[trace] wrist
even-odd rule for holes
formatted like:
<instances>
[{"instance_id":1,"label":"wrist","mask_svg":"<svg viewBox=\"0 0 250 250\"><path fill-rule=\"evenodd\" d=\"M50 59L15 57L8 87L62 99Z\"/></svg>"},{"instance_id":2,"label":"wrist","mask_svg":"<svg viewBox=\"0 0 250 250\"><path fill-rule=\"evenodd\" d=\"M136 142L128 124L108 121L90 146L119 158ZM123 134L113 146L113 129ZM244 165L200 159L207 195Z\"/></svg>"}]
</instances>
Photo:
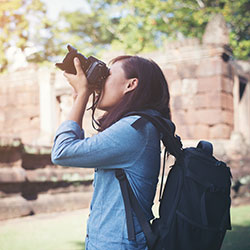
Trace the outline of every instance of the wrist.
<instances>
[{"instance_id":1,"label":"wrist","mask_svg":"<svg viewBox=\"0 0 250 250\"><path fill-rule=\"evenodd\" d=\"M77 96L83 97L90 96L91 92L86 90L87 91L82 91L77 94Z\"/></svg>"},{"instance_id":2,"label":"wrist","mask_svg":"<svg viewBox=\"0 0 250 250\"><path fill-rule=\"evenodd\" d=\"M84 91L78 92L76 96L76 98L86 99L87 98L88 99L92 92L88 91L90 90L86 90Z\"/></svg>"}]
</instances>

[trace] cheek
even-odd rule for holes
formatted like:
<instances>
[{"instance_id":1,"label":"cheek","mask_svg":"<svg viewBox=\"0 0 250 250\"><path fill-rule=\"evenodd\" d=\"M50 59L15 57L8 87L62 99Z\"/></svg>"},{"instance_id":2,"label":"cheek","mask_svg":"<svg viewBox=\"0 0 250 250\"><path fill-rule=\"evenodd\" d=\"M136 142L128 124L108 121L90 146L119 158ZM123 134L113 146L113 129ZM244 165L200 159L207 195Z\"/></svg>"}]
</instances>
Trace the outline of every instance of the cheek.
<instances>
[{"instance_id":1,"label":"cheek","mask_svg":"<svg viewBox=\"0 0 250 250\"><path fill-rule=\"evenodd\" d=\"M100 107L112 107L118 103L120 101L123 96L123 94L122 90L119 86L119 85L114 84L107 82L104 87L100 100Z\"/></svg>"}]
</instances>

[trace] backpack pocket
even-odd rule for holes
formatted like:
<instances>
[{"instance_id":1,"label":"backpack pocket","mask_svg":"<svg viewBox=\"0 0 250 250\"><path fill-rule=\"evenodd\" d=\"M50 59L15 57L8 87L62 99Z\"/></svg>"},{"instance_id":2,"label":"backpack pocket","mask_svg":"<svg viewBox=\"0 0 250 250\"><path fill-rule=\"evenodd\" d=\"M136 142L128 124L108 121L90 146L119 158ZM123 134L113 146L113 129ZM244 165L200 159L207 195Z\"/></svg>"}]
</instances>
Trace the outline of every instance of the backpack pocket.
<instances>
[{"instance_id":1,"label":"backpack pocket","mask_svg":"<svg viewBox=\"0 0 250 250\"><path fill-rule=\"evenodd\" d=\"M193 221L188 218L183 214L181 212L177 211L172 225L171 230L167 238L167 242L163 245L168 246L166 249L171 250L211 250L211 249L215 250L219 250L226 231L221 231L214 228L208 227L198 224L194 221Z\"/></svg>"}]
</instances>

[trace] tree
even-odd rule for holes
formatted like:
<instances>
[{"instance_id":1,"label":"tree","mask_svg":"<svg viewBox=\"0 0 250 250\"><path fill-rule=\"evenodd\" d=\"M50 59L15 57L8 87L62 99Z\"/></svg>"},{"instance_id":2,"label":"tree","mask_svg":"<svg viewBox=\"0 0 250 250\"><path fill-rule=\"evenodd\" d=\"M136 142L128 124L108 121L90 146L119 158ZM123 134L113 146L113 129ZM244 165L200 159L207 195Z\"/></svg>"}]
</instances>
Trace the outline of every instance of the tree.
<instances>
[{"instance_id":1,"label":"tree","mask_svg":"<svg viewBox=\"0 0 250 250\"><path fill-rule=\"evenodd\" d=\"M129 53L136 53L151 50L161 46L168 39L175 39L179 36L190 37L197 37L201 39L207 24L214 13L222 13L227 23L230 30L230 43L236 58L248 59L250 52L250 43L249 39L250 33L249 27L250 19L250 4L249 0L239 0L235 1L229 0L165 0L158 1L152 0L88 0L92 12L88 14L78 13L63 13L62 16L69 25L65 31L75 35L77 34L82 40L75 38L75 40L82 41L81 44L88 48L94 48L97 50L110 44L115 48L123 49Z\"/></svg>"},{"instance_id":2,"label":"tree","mask_svg":"<svg viewBox=\"0 0 250 250\"><path fill-rule=\"evenodd\" d=\"M166 40L182 37L197 37L201 39L207 24L214 13L222 13L227 23L230 30L230 44L233 50L235 57L239 59L248 59L250 54L250 43L249 39L250 35L250 4L249 0L157 0L88 0L90 11L86 12L76 11L72 13L66 12L62 12L57 20L52 22L47 16L45 6L41 0L1 0L0 9L0 72L7 68L7 62L5 53L9 47L14 46L26 52L28 48L33 49L33 52L27 57L28 61L38 62L51 61L57 61L65 55L66 49L66 44L72 44L87 56L91 54L100 55L103 51L111 47L119 50L123 50L127 53L135 53L151 51L162 46Z\"/></svg>"},{"instance_id":3,"label":"tree","mask_svg":"<svg viewBox=\"0 0 250 250\"><path fill-rule=\"evenodd\" d=\"M51 51L48 50L49 40L50 42L49 30L53 26L46 16L46 10L44 4L39 0L14 0L10 1L6 0L2 0L0 6L0 72L4 71L7 67L8 61L6 57L6 51L11 47L20 48L24 52L28 48L29 48L36 52L31 53L29 60L39 62L43 61L48 58ZM47 33L44 35L42 35L42 31Z\"/></svg>"}]
</instances>

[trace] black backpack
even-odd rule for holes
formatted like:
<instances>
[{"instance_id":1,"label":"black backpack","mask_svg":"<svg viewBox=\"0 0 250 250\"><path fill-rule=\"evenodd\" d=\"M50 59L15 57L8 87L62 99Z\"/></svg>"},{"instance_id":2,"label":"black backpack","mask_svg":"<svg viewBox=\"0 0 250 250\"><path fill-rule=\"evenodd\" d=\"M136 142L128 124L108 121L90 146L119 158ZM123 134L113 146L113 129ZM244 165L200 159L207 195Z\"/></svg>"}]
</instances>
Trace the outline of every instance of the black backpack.
<instances>
[{"instance_id":1,"label":"black backpack","mask_svg":"<svg viewBox=\"0 0 250 250\"><path fill-rule=\"evenodd\" d=\"M125 206L126 215L129 240L135 240L135 235L132 215L132 211L134 211L146 237L148 248L151 250L220 250L227 229L231 231L230 212L231 201L230 197L231 181L232 176L229 167L223 162L216 159L213 155L213 148L211 143L206 141L200 141L196 148L191 147L183 149L180 138L175 133L175 125L169 120L159 115L152 115L146 111L138 111L126 114L126 116L133 115L138 115L142 116L131 125L136 129L149 121L158 129L162 136L161 139L165 147L163 172L160 191L160 197L159 218L154 219L151 223L147 221L143 211L134 194L123 170L118 168L116 171L116 177L119 181ZM166 152L172 154L176 159L174 164L169 172L165 185L163 195L161 194L164 174Z\"/></svg>"}]
</instances>

